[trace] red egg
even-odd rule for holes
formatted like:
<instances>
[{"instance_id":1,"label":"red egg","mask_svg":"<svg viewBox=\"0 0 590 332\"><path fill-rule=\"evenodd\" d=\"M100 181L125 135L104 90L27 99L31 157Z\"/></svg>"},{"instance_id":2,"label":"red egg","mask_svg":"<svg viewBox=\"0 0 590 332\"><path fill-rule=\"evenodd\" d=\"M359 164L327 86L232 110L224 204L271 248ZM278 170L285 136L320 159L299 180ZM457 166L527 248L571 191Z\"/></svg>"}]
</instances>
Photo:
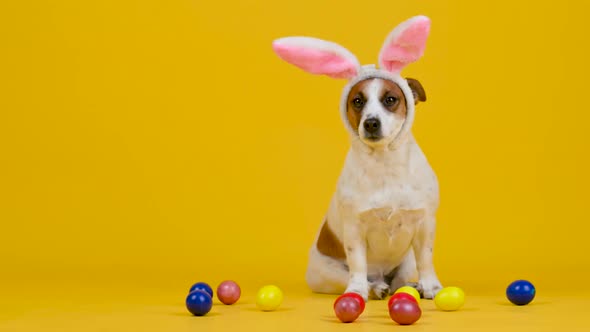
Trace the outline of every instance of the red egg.
<instances>
[{"instance_id":1,"label":"red egg","mask_svg":"<svg viewBox=\"0 0 590 332\"><path fill-rule=\"evenodd\" d=\"M414 301L406 299L399 299L394 301L389 308L389 312L391 319L401 325L410 325L417 321L421 316L422 312L418 304Z\"/></svg>"},{"instance_id":2,"label":"red egg","mask_svg":"<svg viewBox=\"0 0 590 332\"><path fill-rule=\"evenodd\" d=\"M347 297L342 297L337 300L334 305L334 310L336 315L341 322L345 323L349 323L355 321L359 317L362 312L361 306L358 300L349 296L345 296Z\"/></svg>"},{"instance_id":3,"label":"red egg","mask_svg":"<svg viewBox=\"0 0 590 332\"><path fill-rule=\"evenodd\" d=\"M365 302L361 295L357 294L359 293L350 292L349 293L345 293L341 295L336 299L334 303L334 307L335 307L337 302L342 298L346 297L350 297L355 299L358 301L361 308L361 313L364 311L365 307Z\"/></svg>"},{"instance_id":4,"label":"red egg","mask_svg":"<svg viewBox=\"0 0 590 332\"><path fill-rule=\"evenodd\" d=\"M414 296L413 296L410 294L402 292L399 292L390 297L389 301L388 302L388 308L390 308L393 302L400 299L405 299L418 303Z\"/></svg>"},{"instance_id":5,"label":"red egg","mask_svg":"<svg viewBox=\"0 0 590 332\"><path fill-rule=\"evenodd\" d=\"M219 284L218 288L216 293L219 300L223 303L227 305L231 305L238 301L241 294L241 290L238 284L233 281L227 280Z\"/></svg>"}]
</instances>

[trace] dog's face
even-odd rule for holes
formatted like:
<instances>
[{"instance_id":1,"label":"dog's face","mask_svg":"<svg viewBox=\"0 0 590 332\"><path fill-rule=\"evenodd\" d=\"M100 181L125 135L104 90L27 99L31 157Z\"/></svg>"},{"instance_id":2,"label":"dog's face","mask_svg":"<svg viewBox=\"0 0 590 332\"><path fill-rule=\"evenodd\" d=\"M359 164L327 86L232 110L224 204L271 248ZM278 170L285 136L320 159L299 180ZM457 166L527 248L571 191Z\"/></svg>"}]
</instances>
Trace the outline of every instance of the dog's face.
<instances>
[{"instance_id":1,"label":"dog's face","mask_svg":"<svg viewBox=\"0 0 590 332\"><path fill-rule=\"evenodd\" d=\"M407 114L406 99L400 87L395 83L391 81L378 78L371 78L359 82L352 87L348 95L346 112L348 121L355 132L364 143L370 146L377 146L390 143L397 135L400 131L405 121ZM408 78L407 81L413 92L415 103L426 100L425 92L421 85L417 80Z\"/></svg>"}]
</instances>

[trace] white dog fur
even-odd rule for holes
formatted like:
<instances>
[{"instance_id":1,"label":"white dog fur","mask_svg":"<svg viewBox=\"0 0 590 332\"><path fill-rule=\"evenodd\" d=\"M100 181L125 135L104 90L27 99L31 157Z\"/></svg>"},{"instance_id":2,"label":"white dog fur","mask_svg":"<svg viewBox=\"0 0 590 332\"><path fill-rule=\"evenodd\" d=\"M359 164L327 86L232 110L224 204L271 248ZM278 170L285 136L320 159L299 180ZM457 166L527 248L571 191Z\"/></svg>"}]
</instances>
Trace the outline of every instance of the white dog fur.
<instances>
[{"instance_id":1,"label":"white dog fur","mask_svg":"<svg viewBox=\"0 0 590 332\"><path fill-rule=\"evenodd\" d=\"M429 19L419 15L401 24L387 37L379 58L382 70L371 66L360 66L354 56L339 45L307 37L289 37L275 41L275 51L285 60L311 73L349 79L343 91L340 106L342 118L351 138L351 145L327 212L310 250L306 281L312 291L319 293L338 294L349 292L359 293L366 301L370 298L381 299L402 286L410 284L415 285L424 298L432 299L442 287L433 265L433 249L437 211L439 203L439 191L437 178L411 132L414 115L415 96L407 80L399 76L399 70L422 56L425 37L429 30ZM403 118L386 110L380 102L385 81L394 82L402 91L406 101L406 114ZM347 117L350 90L359 83L371 79L363 91L366 100L358 128L354 128ZM366 131L363 125L368 118L377 119L381 122L381 139L375 141L366 138ZM396 50L416 39L413 57ZM326 65L318 54L312 51L329 52L328 56L336 55L337 59ZM329 240L333 255L319 249L324 240ZM387 58L387 48L395 53L391 60Z\"/></svg>"}]
</instances>

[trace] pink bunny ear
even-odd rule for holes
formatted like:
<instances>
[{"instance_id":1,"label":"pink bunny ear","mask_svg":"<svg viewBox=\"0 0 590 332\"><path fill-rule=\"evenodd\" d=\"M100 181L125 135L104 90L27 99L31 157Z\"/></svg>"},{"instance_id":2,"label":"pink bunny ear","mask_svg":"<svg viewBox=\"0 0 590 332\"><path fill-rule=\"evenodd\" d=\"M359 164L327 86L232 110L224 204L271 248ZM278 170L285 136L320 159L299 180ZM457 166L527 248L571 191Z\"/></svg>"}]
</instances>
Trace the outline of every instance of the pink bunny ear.
<instances>
[{"instance_id":1,"label":"pink bunny ear","mask_svg":"<svg viewBox=\"0 0 590 332\"><path fill-rule=\"evenodd\" d=\"M418 60L422 56L425 49L427 39L430 29L430 19L425 16L416 16L398 25L387 37L381 50L379 56L379 63L382 68L390 72L398 73L407 65Z\"/></svg>"},{"instance_id":2,"label":"pink bunny ear","mask_svg":"<svg viewBox=\"0 0 590 332\"><path fill-rule=\"evenodd\" d=\"M278 39L273 42L273 49L281 59L296 66L305 71L314 74L326 75L333 78L342 79L349 79L353 77L358 73L360 66L358 60L353 54L343 47L337 44L319 39L308 37L287 37Z\"/></svg>"}]
</instances>

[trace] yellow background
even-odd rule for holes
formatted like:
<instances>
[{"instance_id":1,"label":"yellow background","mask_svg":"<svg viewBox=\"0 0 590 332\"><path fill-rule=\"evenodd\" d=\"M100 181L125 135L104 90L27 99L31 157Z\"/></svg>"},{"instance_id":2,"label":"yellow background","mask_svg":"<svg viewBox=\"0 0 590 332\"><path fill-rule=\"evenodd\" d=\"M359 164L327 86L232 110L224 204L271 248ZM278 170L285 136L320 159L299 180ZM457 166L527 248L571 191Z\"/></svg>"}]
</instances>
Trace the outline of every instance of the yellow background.
<instances>
[{"instance_id":1,"label":"yellow background","mask_svg":"<svg viewBox=\"0 0 590 332\"><path fill-rule=\"evenodd\" d=\"M250 294L263 284L274 283L303 296L307 252L329 202L348 147L348 138L338 114L338 102L344 82L307 74L278 59L271 49L272 39L290 35L307 35L338 42L355 53L363 64L374 63L386 34L401 21L421 13L433 19L425 57L405 70L404 75L421 80L429 99L418 107L414 133L440 179L441 198L434 260L443 285L458 284L469 292L490 293L502 297L505 286L517 277L532 280L540 290L575 293L590 276L587 205L590 117L586 101L588 72L588 5L581 1L307 1L70 1L1 1L0 8L0 231L1 290L15 301L3 314L13 320L31 314L30 296L36 296L40 287L61 297L94 289L104 297L132 288L146 296L156 290L179 297L179 316L186 287L200 279L214 284L227 278L239 280ZM39 306L53 306L49 296Z\"/></svg>"}]
</instances>

